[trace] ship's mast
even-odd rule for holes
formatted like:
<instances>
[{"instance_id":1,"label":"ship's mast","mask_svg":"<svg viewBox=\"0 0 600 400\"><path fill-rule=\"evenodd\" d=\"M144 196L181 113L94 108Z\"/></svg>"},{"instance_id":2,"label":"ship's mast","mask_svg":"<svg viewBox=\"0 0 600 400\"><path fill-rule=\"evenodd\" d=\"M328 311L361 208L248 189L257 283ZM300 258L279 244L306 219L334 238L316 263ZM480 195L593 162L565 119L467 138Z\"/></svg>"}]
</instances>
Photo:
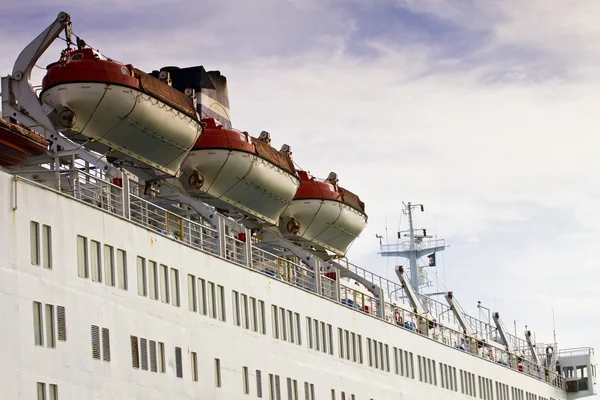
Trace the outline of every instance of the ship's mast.
<instances>
[{"instance_id":1,"label":"ship's mast","mask_svg":"<svg viewBox=\"0 0 600 400\"><path fill-rule=\"evenodd\" d=\"M443 239L437 240L423 240L432 238L431 236L427 236L426 229L414 229L413 210L418 208L422 212L424 212L424 204L413 204L410 202L403 204L403 213L408 216L409 226L409 231L398 231L398 239L408 236L409 241L395 244L391 244L381 245L381 249L380 254L385 257L403 257L409 259L410 275L410 282L417 292L421 292L422 283L419 274L418 260L425 255L431 255L435 261L435 252L442 251L447 247ZM431 263L430 266L435 266L435 263Z\"/></svg>"}]
</instances>

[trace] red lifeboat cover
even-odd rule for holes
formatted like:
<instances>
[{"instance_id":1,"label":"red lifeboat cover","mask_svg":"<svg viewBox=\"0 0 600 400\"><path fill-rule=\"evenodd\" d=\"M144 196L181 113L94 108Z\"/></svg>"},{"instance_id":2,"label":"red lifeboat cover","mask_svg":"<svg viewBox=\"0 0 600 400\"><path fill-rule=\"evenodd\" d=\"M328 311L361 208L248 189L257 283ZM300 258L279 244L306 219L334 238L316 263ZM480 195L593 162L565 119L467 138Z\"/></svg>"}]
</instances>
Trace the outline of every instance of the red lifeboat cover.
<instances>
[{"instance_id":1,"label":"red lifeboat cover","mask_svg":"<svg viewBox=\"0 0 600 400\"><path fill-rule=\"evenodd\" d=\"M331 182L320 180L312 176L306 171L297 171L301 181L301 184L294 198L295 200L304 199L318 199L338 201L344 203L362 213L365 214L365 206L364 204L357 195Z\"/></svg>"}]
</instances>

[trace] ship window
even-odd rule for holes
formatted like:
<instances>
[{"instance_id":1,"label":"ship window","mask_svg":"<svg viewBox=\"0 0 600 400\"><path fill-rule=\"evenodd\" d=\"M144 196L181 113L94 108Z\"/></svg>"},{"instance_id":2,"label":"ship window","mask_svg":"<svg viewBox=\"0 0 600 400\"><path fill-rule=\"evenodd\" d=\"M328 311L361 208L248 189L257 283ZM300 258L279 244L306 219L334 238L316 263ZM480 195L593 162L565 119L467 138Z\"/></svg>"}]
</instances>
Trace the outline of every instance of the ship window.
<instances>
[{"instance_id":1,"label":"ship window","mask_svg":"<svg viewBox=\"0 0 600 400\"><path fill-rule=\"evenodd\" d=\"M121 70L122 74L130 76L130 72L128 68L126 67L121 67Z\"/></svg>"},{"instance_id":2,"label":"ship window","mask_svg":"<svg viewBox=\"0 0 600 400\"><path fill-rule=\"evenodd\" d=\"M91 329L91 337L92 351L92 355L93 359L95 359L99 360L101 356L100 353L100 340L99 327L92 324Z\"/></svg>"},{"instance_id":3,"label":"ship window","mask_svg":"<svg viewBox=\"0 0 600 400\"><path fill-rule=\"evenodd\" d=\"M139 357L138 338L135 336L130 336L131 353L132 357L132 367L136 369L139 369L140 365Z\"/></svg>"},{"instance_id":4,"label":"ship window","mask_svg":"<svg viewBox=\"0 0 600 400\"><path fill-rule=\"evenodd\" d=\"M298 383L296 379L293 379L293 400L299 400Z\"/></svg>"},{"instance_id":5,"label":"ship window","mask_svg":"<svg viewBox=\"0 0 600 400\"><path fill-rule=\"evenodd\" d=\"M357 360L357 356L356 351L357 353L356 344L356 334L353 332L351 332L351 341L352 361L356 362Z\"/></svg>"},{"instance_id":6,"label":"ship window","mask_svg":"<svg viewBox=\"0 0 600 400\"><path fill-rule=\"evenodd\" d=\"M102 331L102 335L103 357L103 361L109 362L111 361L110 348L110 338L109 329L103 327Z\"/></svg>"},{"instance_id":7,"label":"ship window","mask_svg":"<svg viewBox=\"0 0 600 400\"><path fill-rule=\"evenodd\" d=\"M226 321L225 304L225 300L224 287L220 285L217 285L217 292L218 312L218 316L219 320L224 321Z\"/></svg>"},{"instance_id":8,"label":"ship window","mask_svg":"<svg viewBox=\"0 0 600 400\"><path fill-rule=\"evenodd\" d=\"M158 342L157 345L157 354L158 368L158 372L162 373L166 373L165 358L165 346L163 342Z\"/></svg>"},{"instance_id":9,"label":"ship window","mask_svg":"<svg viewBox=\"0 0 600 400\"><path fill-rule=\"evenodd\" d=\"M114 248L108 245L104 245L104 253L105 275L105 281L106 285L115 287L115 280L114 257Z\"/></svg>"},{"instance_id":10,"label":"ship window","mask_svg":"<svg viewBox=\"0 0 600 400\"><path fill-rule=\"evenodd\" d=\"M124 290L128 290L127 279L127 267L126 252L121 249L117 249L117 264L118 284L118 288Z\"/></svg>"},{"instance_id":11,"label":"ship window","mask_svg":"<svg viewBox=\"0 0 600 400\"><path fill-rule=\"evenodd\" d=\"M299 313L295 313L296 330L297 330L296 335L297 341L295 342L299 345L302 345L301 334L301 328L300 317Z\"/></svg>"},{"instance_id":12,"label":"ship window","mask_svg":"<svg viewBox=\"0 0 600 400\"><path fill-rule=\"evenodd\" d=\"M282 340L287 341L287 337L286 316L286 311L284 308L280 308L280 325L281 330L280 332L281 338Z\"/></svg>"},{"instance_id":13,"label":"ship window","mask_svg":"<svg viewBox=\"0 0 600 400\"><path fill-rule=\"evenodd\" d=\"M251 326L251 330L255 332L259 331L258 330L258 324L257 307L256 300L254 297L250 297L250 306L251 320L250 318Z\"/></svg>"},{"instance_id":14,"label":"ship window","mask_svg":"<svg viewBox=\"0 0 600 400\"><path fill-rule=\"evenodd\" d=\"M40 246L39 229L39 223L35 221L31 221L30 226L30 235L31 257L31 264L39 266L40 262L40 257L39 250Z\"/></svg>"},{"instance_id":15,"label":"ship window","mask_svg":"<svg viewBox=\"0 0 600 400\"><path fill-rule=\"evenodd\" d=\"M358 361L361 365L363 363L363 359L362 342L362 336L359 334L357 334L358 350L358 354L359 358Z\"/></svg>"},{"instance_id":16,"label":"ship window","mask_svg":"<svg viewBox=\"0 0 600 400\"><path fill-rule=\"evenodd\" d=\"M161 301L164 303L169 303L169 280L168 267L165 265L161 264L160 267L160 293Z\"/></svg>"},{"instance_id":17,"label":"ship window","mask_svg":"<svg viewBox=\"0 0 600 400\"><path fill-rule=\"evenodd\" d=\"M326 326L324 322L320 322L320 330L322 343L321 350L322 352L327 353L327 335Z\"/></svg>"},{"instance_id":18,"label":"ship window","mask_svg":"<svg viewBox=\"0 0 600 400\"><path fill-rule=\"evenodd\" d=\"M320 345L319 325L319 321L317 320L313 320L314 324L314 331L315 341L314 339L315 346L315 350L320 351L321 346Z\"/></svg>"},{"instance_id":19,"label":"ship window","mask_svg":"<svg viewBox=\"0 0 600 400\"><path fill-rule=\"evenodd\" d=\"M33 302L33 315L34 335L35 345L43 346L44 342L43 333L43 327L42 304L39 302Z\"/></svg>"},{"instance_id":20,"label":"ship window","mask_svg":"<svg viewBox=\"0 0 600 400\"><path fill-rule=\"evenodd\" d=\"M49 384L49 400L58 400L58 386L55 384Z\"/></svg>"},{"instance_id":21,"label":"ship window","mask_svg":"<svg viewBox=\"0 0 600 400\"><path fill-rule=\"evenodd\" d=\"M140 344L139 348L140 352L141 368L143 370L148 370L148 346L147 339L145 338L140 338Z\"/></svg>"},{"instance_id":22,"label":"ship window","mask_svg":"<svg viewBox=\"0 0 600 400\"><path fill-rule=\"evenodd\" d=\"M331 398L332 400L336 400L336 396L335 389L331 389Z\"/></svg>"},{"instance_id":23,"label":"ship window","mask_svg":"<svg viewBox=\"0 0 600 400\"><path fill-rule=\"evenodd\" d=\"M46 341L47 347L51 348L55 348L55 334L54 311L54 306L47 303L45 307L46 327Z\"/></svg>"},{"instance_id":24,"label":"ship window","mask_svg":"<svg viewBox=\"0 0 600 400\"><path fill-rule=\"evenodd\" d=\"M278 312L278 308L276 305L272 305L271 313L272 321L272 325L273 337L277 339L279 339L279 324L278 317L279 319Z\"/></svg>"},{"instance_id":25,"label":"ship window","mask_svg":"<svg viewBox=\"0 0 600 400\"><path fill-rule=\"evenodd\" d=\"M82 53L76 53L72 55L70 59L72 60L70 61L76 61L82 59L84 57Z\"/></svg>"},{"instance_id":26,"label":"ship window","mask_svg":"<svg viewBox=\"0 0 600 400\"><path fill-rule=\"evenodd\" d=\"M175 351L176 371L176 376L179 378L183 378L182 354L182 351L180 347L175 347Z\"/></svg>"},{"instance_id":27,"label":"ship window","mask_svg":"<svg viewBox=\"0 0 600 400\"><path fill-rule=\"evenodd\" d=\"M344 341L346 349L345 350L346 359L349 360L351 359L350 348L351 348L350 339L350 333L348 330L344 330L345 337L344 335L345 340Z\"/></svg>"},{"instance_id":28,"label":"ship window","mask_svg":"<svg viewBox=\"0 0 600 400\"><path fill-rule=\"evenodd\" d=\"M215 289L215 285L214 283L209 281L208 284L207 298L208 298L209 317L212 318L216 319L217 318L216 313L216 308Z\"/></svg>"},{"instance_id":29,"label":"ship window","mask_svg":"<svg viewBox=\"0 0 600 400\"><path fill-rule=\"evenodd\" d=\"M241 325L240 312L239 292L238 292L234 290L232 292L232 301L233 317L233 321L234 325L239 326Z\"/></svg>"},{"instance_id":30,"label":"ship window","mask_svg":"<svg viewBox=\"0 0 600 400\"><path fill-rule=\"evenodd\" d=\"M196 280L195 276L188 274L188 302L189 310L193 312L197 312L197 297Z\"/></svg>"},{"instance_id":31,"label":"ship window","mask_svg":"<svg viewBox=\"0 0 600 400\"><path fill-rule=\"evenodd\" d=\"M269 374L269 400L275 400L275 395L274 378L273 374Z\"/></svg>"},{"instance_id":32,"label":"ship window","mask_svg":"<svg viewBox=\"0 0 600 400\"><path fill-rule=\"evenodd\" d=\"M149 344L149 351L150 367L150 371L155 372L157 372L157 348L156 341L150 339Z\"/></svg>"},{"instance_id":33,"label":"ship window","mask_svg":"<svg viewBox=\"0 0 600 400\"><path fill-rule=\"evenodd\" d=\"M139 296L147 296L146 272L146 262L145 258L138 256L137 259L137 269L138 291Z\"/></svg>"},{"instance_id":34,"label":"ship window","mask_svg":"<svg viewBox=\"0 0 600 400\"><path fill-rule=\"evenodd\" d=\"M87 238L79 235L77 237L77 246L78 268L78 276L84 278L89 278L88 255Z\"/></svg>"},{"instance_id":35,"label":"ship window","mask_svg":"<svg viewBox=\"0 0 600 400\"><path fill-rule=\"evenodd\" d=\"M64 306L57 306L57 320L58 340L61 341L66 341L67 337L66 328L66 311Z\"/></svg>"},{"instance_id":36,"label":"ship window","mask_svg":"<svg viewBox=\"0 0 600 400\"><path fill-rule=\"evenodd\" d=\"M147 269L148 277L148 294L150 298L154 300L158 300L158 291L159 293L158 284L158 266L156 262L148 259Z\"/></svg>"},{"instance_id":37,"label":"ship window","mask_svg":"<svg viewBox=\"0 0 600 400\"><path fill-rule=\"evenodd\" d=\"M258 398L262 398L262 386L261 371L257 369L256 372L256 376L257 392L257 396Z\"/></svg>"},{"instance_id":38,"label":"ship window","mask_svg":"<svg viewBox=\"0 0 600 400\"><path fill-rule=\"evenodd\" d=\"M307 323L307 325L306 323L307 329L308 346L311 350L313 347L313 336L312 323L312 319L309 317L306 318Z\"/></svg>"},{"instance_id":39,"label":"ship window","mask_svg":"<svg viewBox=\"0 0 600 400\"><path fill-rule=\"evenodd\" d=\"M222 383L221 380L221 370L220 359L216 358L214 359L215 377L215 386L220 388Z\"/></svg>"},{"instance_id":40,"label":"ship window","mask_svg":"<svg viewBox=\"0 0 600 400\"><path fill-rule=\"evenodd\" d=\"M248 368L247 366L243 366L242 369L242 377L243 393L245 394L249 394L249 385Z\"/></svg>"},{"instance_id":41,"label":"ship window","mask_svg":"<svg viewBox=\"0 0 600 400\"><path fill-rule=\"evenodd\" d=\"M90 245L91 267L92 281L97 282L102 282L102 275L101 250L101 246L99 242L92 239Z\"/></svg>"},{"instance_id":42,"label":"ship window","mask_svg":"<svg viewBox=\"0 0 600 400\"><path fill-rule=\"evenodd\" d=\"M199 306L199 310L200 314L205 315L207 314L206 293L206 284L204 279L200 278L198 278L198 288Z\"/></svg>"},{"instance_id":43,"label":"ship window","mask_svg":"<svg viewBox=\"0 0 600 400\"><path fill-rule=\"evenodd\" d=\"M195 352L191 352L190 355L191 367L191 371L192 381L198 382L198 370L197 357L197 353Z\"/></svg>"},{"instance_id":44,"label":"ship window","mask_svg":"<svg viewBox=\"0 0 600 400\"><path fill-rule=\"evenodd\" d=\"M281 394L280 381L280 377L279 375L275 375L275 392L276 396L275 400L281 400Z\"/></svg>"},{"instance_id":45,"label":"ship window","mask_svg":"<svg viewBox=\"0 0 600 400\"><path fill-rule=\"evenodd\" d=\"M42 225L42 240L43 262L43 267L48 269L52 269L52 242L51 227L47 225Z\"/></svg>"},{"instance_id":46,"label":"ship window","mask_svg":"<svg viewBox=\"0 0 600 400\"><path fill-rule=\"evenodd\" d=\"M294 321L293 312L289 310L287 312L288 322L289 332L288 336L291 343L295 343L295 338Z\"/></svg>"},{"instance_id":47,"label":"ship window","mask_svg":"<svg viewBox=\"0 0 600 400\"><path fill-rule=\"evenodd\" d=\"M259 323L260 333L264 335L266 334L266 325L265 310L265 306L264 301L260 300L258 302L259 309L258 307L259 315Z\"/></svg>"},{"instance_id":48,"label":"ship window","mask_svg":"<svg viewBox=\"0 0 600 400\"><path fill-rule=\"evenodd\" d=\"M248 307L248 299L246 294L241 294L240 311L241 322L241 326L246 329L249 329Z\"/></svg>"},{"instance_id":49,"label":"ship window","mask_svg":"<svg viewBox=\"0 0 600 400\"><path fill-rule=\"evenodd\" d=\"M46 400L46 384L42 382L37 382L37 386L36 384L37 390L37 399L40 400Z\"/></svg>"},{"instance_id":50,"label":"ship window","mask_svg":"<svg viewBox=\"0 0 600 400\"><path fill-rule=\"evenodd\" d=\"M171 297L172 305L178 307L180 307L180 299L179 276L179 272L177 269L171 268Z\"/></svg>"}]
</instances>

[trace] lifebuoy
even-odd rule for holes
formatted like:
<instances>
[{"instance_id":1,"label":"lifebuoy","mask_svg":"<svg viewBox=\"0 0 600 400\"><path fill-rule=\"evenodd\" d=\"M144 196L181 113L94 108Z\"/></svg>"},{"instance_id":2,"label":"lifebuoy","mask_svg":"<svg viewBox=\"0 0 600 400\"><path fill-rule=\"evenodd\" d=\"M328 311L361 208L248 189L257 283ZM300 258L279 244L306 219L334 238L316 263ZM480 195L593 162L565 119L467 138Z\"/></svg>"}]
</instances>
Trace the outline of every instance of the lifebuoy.
<instances>
[{"instance_id":1,"label":"lifebuoy","mask_svg":"<svg viewBox=\"0 0 600 400\"><path fill-rule=\"evenodd\" d=\"M294 235L298 234L301 228L300 222L295 219L296 218L291 218L288 222L286 226L288 232L294 234Z\"/></svg>"},{"instance_id":2,"label":"lifebuoy","mask_svg":"<svg viewBox=\"0 0 600 400\"><path fill-rule=\"evenodd\" d=\"M193 172L188 179L188 183L190 187L194 190L200 190L202 187L204 183L204 179L201 174L197 172Z\"/></svg>"},{"instance_id":3,"label":"lifebuoy","mask_svg":"<svg viewBox=\"0 0 600 400\"><path fill-rule=\"evenodd\" d=\"M395 308L394 313L394 319L397 325L402 325L402 318L401 313L399 308Z\"/></svg>"}]
</instances>

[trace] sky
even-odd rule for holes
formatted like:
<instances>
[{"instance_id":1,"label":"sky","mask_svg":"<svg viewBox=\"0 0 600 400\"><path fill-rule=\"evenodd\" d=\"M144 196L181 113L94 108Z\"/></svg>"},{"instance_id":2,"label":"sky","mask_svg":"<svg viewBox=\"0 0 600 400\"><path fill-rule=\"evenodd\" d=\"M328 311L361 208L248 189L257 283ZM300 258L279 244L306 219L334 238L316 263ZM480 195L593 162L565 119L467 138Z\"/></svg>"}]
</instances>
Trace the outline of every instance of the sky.
<instances>
[{"instance_id":1,"label":"sky","mask_svg":"<svg viewBox=\"0 0 600 400\"><path fill-rule=\"evenodd\" d=\"M256 135L263 130L270 131L274 146L291 145L296 163L320 178L335 170L342 186L358 194L365 203L370 223L349 253L350 261L392 279L397 260L378 257L378 233L394 244L399 225L406 230L406 218L401 216L402 200L425 204L425 213L416 215L417 225L452 245L438 257L438 269L428 271L434 282L431 291L452 290L464 309L475 315L477 301L502 315L506 325L512 327L515 320L521 337L526 324L540 342L551 342L554 319L559 347L592 346L600 350L600 275L596 251L600 238L600 180L597 105L600 98L600 3L592 0L296 0L217 1L147 0L78 2L29 0L0 7L0 36L12 39L0 41L0 75L9 74L19 51L63 10L72 16L74 33L109 57L148 71L168 65L186 66L203 65L210 70L219 70L228 78L232 125ZM63 42L51 47L38 63L41 68L58 58ZM40 82L44 70L36 68L33 78Z\"/></svg>"}]
</instances>

